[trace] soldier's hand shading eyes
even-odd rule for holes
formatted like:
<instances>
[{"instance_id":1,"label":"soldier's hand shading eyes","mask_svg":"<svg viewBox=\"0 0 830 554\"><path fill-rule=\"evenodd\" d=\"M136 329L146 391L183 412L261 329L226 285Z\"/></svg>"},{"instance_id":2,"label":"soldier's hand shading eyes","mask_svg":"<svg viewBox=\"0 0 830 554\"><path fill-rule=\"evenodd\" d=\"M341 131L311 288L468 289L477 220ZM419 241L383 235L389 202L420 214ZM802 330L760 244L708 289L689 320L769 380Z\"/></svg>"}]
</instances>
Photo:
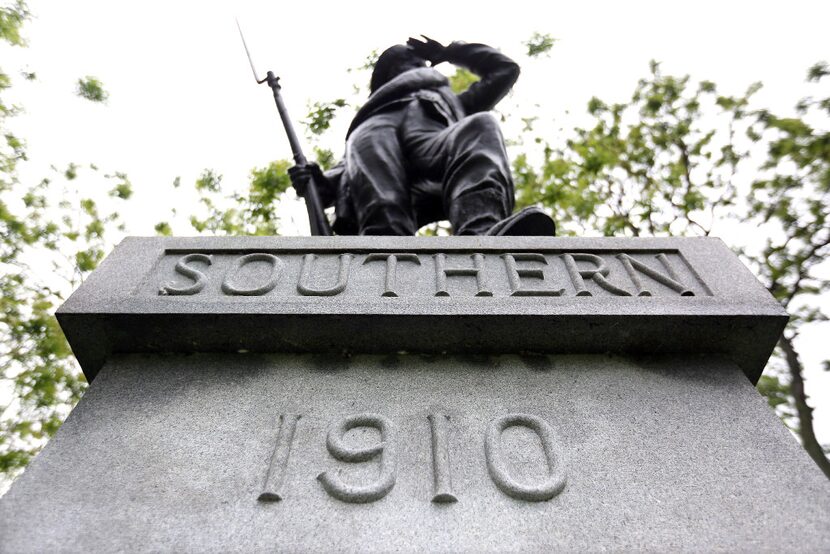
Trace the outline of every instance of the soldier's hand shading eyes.
<instances>
[{"instance_id":1,"label":"soldier's hand shading eyes","mask_svg":"<svg viewBox=\"0 0 830 554\"><path fill-rule=\"evenodd\" d=\"M411 37L407 40L407 46L418 56L428 61L434 66L446 60L445 53L446 47L440 43L422 34L423 40Z\"/></svg>"}]
</instances>

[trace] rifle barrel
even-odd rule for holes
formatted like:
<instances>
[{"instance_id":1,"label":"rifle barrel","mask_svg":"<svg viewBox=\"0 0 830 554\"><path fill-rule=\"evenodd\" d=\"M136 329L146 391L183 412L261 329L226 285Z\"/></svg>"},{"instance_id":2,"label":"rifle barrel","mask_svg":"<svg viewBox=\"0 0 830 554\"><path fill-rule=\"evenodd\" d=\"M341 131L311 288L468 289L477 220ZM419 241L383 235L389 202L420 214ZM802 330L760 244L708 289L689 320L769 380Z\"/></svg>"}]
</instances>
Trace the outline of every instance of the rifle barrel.
<instances>
[{"instance_id":1,"label":"rifle barrel","mask_svg":"<svg viewBox=\"0 0 830 554\"><path fill-rule=\"evenodd\" d=\"M273 92L274 99L289 142L295 164L300 165L307 165L307 160L304 155L299 141L281 95L279 81L270 70L267 75L267 81ZM329 223L326 219L324 211L318 195L317 186L312 176L303 195L305 201L310 225L311 235L316 236L332 236L332 231Z\"/></svg>"},{"instance_id":2,"label":"rifle barrel","mask_svg":"<svg viewBox=\"0 0 830 554\"><path fill-rule=\"evenodd\" d=\"M273 91L275 102L286 133L295 163L302 166L308 162L303 153L302 149L290 118L280 92L280 86L277 78L274 77L272 72L268 72L268 82ZM276 82L272 86L272 80Z\"/></svg>"}]
</instances>

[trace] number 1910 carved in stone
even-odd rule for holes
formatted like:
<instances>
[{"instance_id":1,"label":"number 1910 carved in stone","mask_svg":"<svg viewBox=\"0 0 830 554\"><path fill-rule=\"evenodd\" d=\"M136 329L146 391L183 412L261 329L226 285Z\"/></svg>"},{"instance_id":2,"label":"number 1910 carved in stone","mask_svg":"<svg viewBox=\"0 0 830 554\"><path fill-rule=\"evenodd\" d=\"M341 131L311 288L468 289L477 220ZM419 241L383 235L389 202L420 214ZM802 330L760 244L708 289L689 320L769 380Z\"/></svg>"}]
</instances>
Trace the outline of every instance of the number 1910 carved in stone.
<instances>
[{"instance_id":1,"label":"number 1910 carved in stone","mask_svg":"<svg viewBox=\"0 0 830 554\"><path fill-rule=\"evenodd\" d=\"M486 432L484 442L484 454L489 475L498 489L512 498L527 501L546 501L558 495L565 488L566 478L562 451L552 427L539 417L526 414L511 414L492 420ZM396 480L396 437L394 423L380 414L364 413L347 416L336 421L330 427L326 440L327 449L333 458L342 462L359 463L379 459L379 472L377 478L367 484L350 483L339 470L322 471L317 478L324 490L332 497L347 503L370 503L385 497L394 487ZM547 466L547 477L539 483L520 482L512 477L501 446L501 433L509 427L524 427L534 432L540 439ZM433 483L433 503L452 503L459 500L453 490L449 442L449 419L446 415L438 413L428 415L431 432ZM259 497L260 501L284 501L287 468L299 414L280 415L280 429L266 478L265 487ZM362 447L349 446L344 439L347 432L360 427L375 428L380 434L380 441L370 446Z\"/></svg>"}]
</instances>

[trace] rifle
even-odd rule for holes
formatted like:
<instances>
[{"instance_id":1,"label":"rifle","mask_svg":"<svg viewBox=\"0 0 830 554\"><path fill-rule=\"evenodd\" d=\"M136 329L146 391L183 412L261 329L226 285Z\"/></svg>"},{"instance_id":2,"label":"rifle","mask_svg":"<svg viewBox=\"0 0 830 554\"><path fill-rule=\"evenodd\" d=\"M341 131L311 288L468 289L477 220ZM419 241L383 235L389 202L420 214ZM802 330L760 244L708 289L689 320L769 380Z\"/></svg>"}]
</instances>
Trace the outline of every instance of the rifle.
<instances>
[{"instance_id":1,"label":"rifle","mask_svg":"<svg viewBox=\"0 0 830 554\"><path fill-rule=\"evenodd\" d=\"M305 157L280 93L281 87L279 83L279 79L272 71L268 71L265 79L259 79L238 20L236 20L237 26L255 79L257 84L266 83L271 88L277 108L291 148L294 161L297 166L304 166L308 163ZM310 175L304 191L298 190L298 194L305 200L309 221L312 236L331 236L333 233L320 201L314 177Z\"/></svg>"}]
</instances>

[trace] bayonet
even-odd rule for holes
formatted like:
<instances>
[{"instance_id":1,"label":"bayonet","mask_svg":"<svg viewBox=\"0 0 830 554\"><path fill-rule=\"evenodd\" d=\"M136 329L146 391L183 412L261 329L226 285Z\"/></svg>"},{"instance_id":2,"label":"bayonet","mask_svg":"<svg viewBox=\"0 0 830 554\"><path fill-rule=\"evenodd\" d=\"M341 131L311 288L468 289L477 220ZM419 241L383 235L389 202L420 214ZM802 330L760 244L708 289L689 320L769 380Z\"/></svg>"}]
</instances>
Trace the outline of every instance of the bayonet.
<instances>
[{"instance_id":1,"label":"bayonet","mask_svg":"<svg viewBox=\"0 0 830 554\"><path fill-rule=\"evenodd\" d=\"M250 65L254 77L257 84L260 84L266 81L266 79L260 79L256 70L256 67L254 63L251 55L240 24L237 17L235 20L243 45L244 49Z\"/></svg>"},{"instance_id":2,"label":"bayonet","mask_svg":"<svg viewBox=\"0 0 830 554\"><path fill-rule=\"evenodd\" d=\"M281 87L278 78L272 71L268 71L264 80L259 78L238 19L236 21L245 51L257 84L267 83L272 90L275 102L292 151L293 158L296 165L303 166L308 164L280 93ZM331 236L333 233L320 201L317 189L317 184L311 175L304 190L298 192L305 200L310 226L311 234L315 236Z\"/></svg>"}]
</instances>

